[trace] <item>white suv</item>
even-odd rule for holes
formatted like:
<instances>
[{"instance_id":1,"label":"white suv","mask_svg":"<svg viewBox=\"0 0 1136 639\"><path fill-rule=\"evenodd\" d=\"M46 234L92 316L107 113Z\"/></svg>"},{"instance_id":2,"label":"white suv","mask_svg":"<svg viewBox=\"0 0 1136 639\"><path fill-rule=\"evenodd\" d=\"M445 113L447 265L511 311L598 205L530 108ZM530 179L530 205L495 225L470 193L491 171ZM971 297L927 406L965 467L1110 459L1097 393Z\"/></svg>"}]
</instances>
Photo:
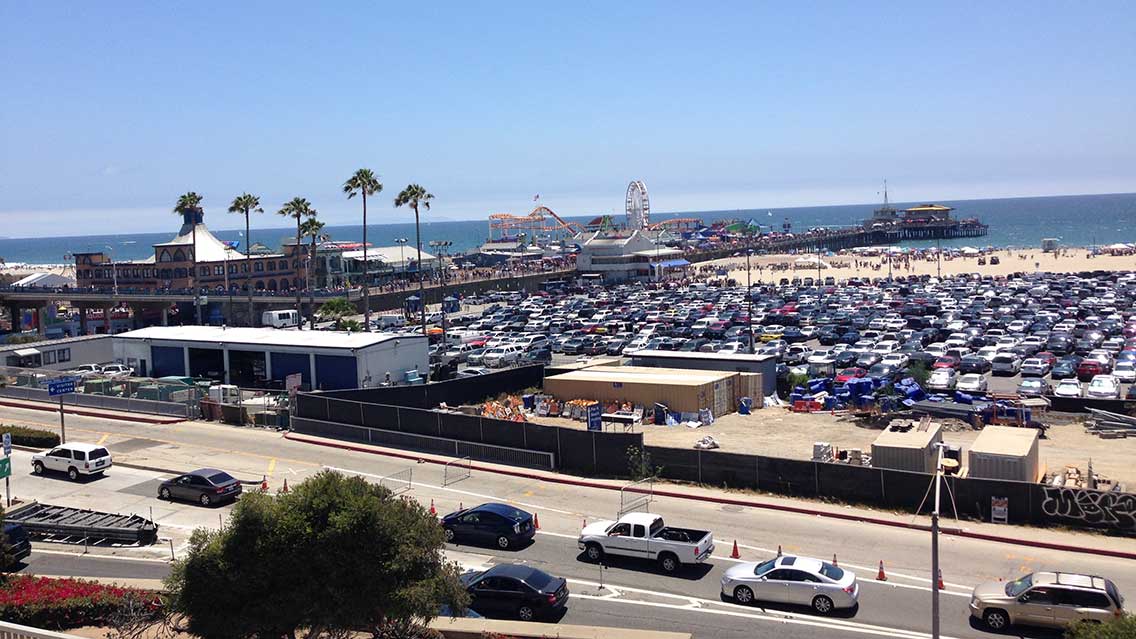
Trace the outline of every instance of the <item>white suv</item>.
<instances>
[{"instance_id":1,"label":"white suv","mask_svg":"<svg viewBox=\"0 0 1136 639\"><path fill-rule=\"evenodd\" d=\"M61 472L67 474L72 481L76 480L82 475L92 476L101 474L111 467L113 463L112 457L105 447L90 444L78 443L70 443L61 445L49 451L33 455L32 460L33 473L42 475L47 471Z\"/></svg>"}]
</instances>

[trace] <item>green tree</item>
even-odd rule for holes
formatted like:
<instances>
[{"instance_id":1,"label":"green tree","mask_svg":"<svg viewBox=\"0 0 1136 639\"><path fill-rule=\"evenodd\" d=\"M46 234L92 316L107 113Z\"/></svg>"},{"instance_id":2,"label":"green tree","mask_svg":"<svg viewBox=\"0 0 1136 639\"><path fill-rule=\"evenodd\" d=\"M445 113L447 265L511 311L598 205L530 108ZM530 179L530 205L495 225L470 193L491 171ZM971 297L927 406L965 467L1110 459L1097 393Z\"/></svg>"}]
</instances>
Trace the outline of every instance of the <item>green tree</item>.
<instances>
[{"instance_id":1,"label":"green tree","mask_svg":"<svg viewBox=\"0 0 1136 639\"><path fill-rule=\"evenodd\" d=\"M367 231L367 198L382 192L383 186L371 169L360 168L343 184L343 190L349 199L361 194L363 215L363 232L362 236L363 250L363 271L362 275L364 291L364 330L370 331L369 276Z\"/></svg>"},{"instance_id":2,"label":"green tree","mask_svg":"<svg viewBox=\"0 0 1136 639\"><path fill-rule=\"evenodd\" d=\"M258 197L247 193L244 193L234 198L228 210L231 213L243 214L245 221L245 243L246 273L245 284L247 292L249 326L256 326L256 321L254 316L253 291L251 281L252 274L251 255L250 213L264 213Z\"/></svg>"},{"instance_id":3,"label":"green tree","mask_svg":"<svg viewBox=\"0 0 1136 639\"><path fill-rule=\"evenodd\" d=\"M304 220L313 217L317 214L309 201L304 198L296 197L282 206L277 213L282 216L296 219L296 228L295 247L292 257L295 265L294 272L298 273L301 262L302 236L302 225ZM296 299L296 309L298 313L302 311L302 289L299 285L297 277L295 285Z\"/></svg>"},{"instance_id":4,"label":"green tree","mask_svg":"<svg viewBox=\"0 0 1136 639\"><path fill-rule=\"evenodd\" d=\"M421 504L396 497L383 487L333 472L324 472L275 497L257 493L245 494L231 513L228 525L220 531L200 529L191 535L187 557L176 563L166 583L172 613L184 616L184 630L203 639L313 639L319 635L341 636L350 631L366 630L376 635L393 626L422 625L435 616L443 604L463 611L469 600L458 578L458 565L444 560L442 528Z\"/></svg>"},{"instance_id":5,"label":"green tree","mask_svg":"<svg viewBox=\"0 0 1136 639\"><path fill-rule=\"evenodd\" d=\"M334 298L323 303L320 307L318 312L321 318L334 321L337 330L347 330L343 328L345 317L356 314L356 308L345 298Z\"/></svg>"},{"instance_id":6,"label":"green tree","mask_svg":"<svg viewBox=\"0 0 1136 639\"><path fill-rule=\"evenodd\" d=\"M180 196L175 204L173 212L187 217L191 225L192 246L190 252L191 265L189 283L193 290L196 323L200 325L202 321L201 314L201 306L199 302L199 289L197 285L196 238L196 228L204 212L201 204L203 197L195 192L190 191Z\"/></svg>"},{"instance_id":7,"label":"green tree","mask_svg":"<svg viewBox=\"0 0 1136 639\"><path fill-rule=\"evenodd\" d=\"M407 205L414 211L415 219L417 258L417 270L419 289L419 296L421 303L421 322L422 334L426 337L426 298L424 292L424 287L422 261L422 244L420 230L420 207L429 211L431 200L435 197L418 184L410 184L395 198L394 205L397 209ZM429 374L427 370L427 378Z\"/></svg>"},{"instance_id":8,"label":"green tree","mask_svg":"<svg viewBox=\"0 0 1136 639\"><path fill-rule=\"evenodd\" d=\"M338 330L353 332L361 332L363 329L362 325L358 320L352 319L341 319L338 324Z\"/></svg>"},{"instance_id":9,"label":"green tree","mask_svg":"<svg viewBox=\"0 0 1136 639\"><path fill-rule=\"evenodd\" d=\"M302 225L302 236L310 238L311 241L306 271L307 279L307 286L309 293L309 315L310 329L315 330L315 317L314 290L315 286L314 277L316 265L317 241L321 236L325 224L315 218L315 211Z\"/></svg>"},{"instance_id":10,"label":"green tree","mask_svg":"<svg viewBox=\"0 0 1136 639\"><path fill-rule=\"evenodd\" d=\"M1130 615L1125 615L1102 623L1078 622L1069 627L1065 634L1066 639L1131 639L1136 637L1136 616Z\"/></svg>"}]
</instances>

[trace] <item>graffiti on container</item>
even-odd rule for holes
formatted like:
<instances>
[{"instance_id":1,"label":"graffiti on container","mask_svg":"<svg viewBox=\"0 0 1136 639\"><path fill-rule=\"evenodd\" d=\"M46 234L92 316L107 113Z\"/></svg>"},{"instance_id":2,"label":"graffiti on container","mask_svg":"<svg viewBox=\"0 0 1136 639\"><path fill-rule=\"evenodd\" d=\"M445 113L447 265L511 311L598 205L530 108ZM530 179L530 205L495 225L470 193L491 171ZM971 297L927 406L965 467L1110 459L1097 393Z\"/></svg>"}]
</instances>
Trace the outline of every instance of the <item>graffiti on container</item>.
<instances>
[{"instance_id":1,"label":"graffiti on container","mask_svg":"<svg viewBox=\"0 0 1136 639\"><path fill-rule=\"evenodd\" d=\"M1124 530L1136 530L1136 494L1111 492L1071 488L1046 487L1042 509L1045 514L1054 517L1077 520L1090 525L1102 525Z\"/></svg>"}]
</instances>

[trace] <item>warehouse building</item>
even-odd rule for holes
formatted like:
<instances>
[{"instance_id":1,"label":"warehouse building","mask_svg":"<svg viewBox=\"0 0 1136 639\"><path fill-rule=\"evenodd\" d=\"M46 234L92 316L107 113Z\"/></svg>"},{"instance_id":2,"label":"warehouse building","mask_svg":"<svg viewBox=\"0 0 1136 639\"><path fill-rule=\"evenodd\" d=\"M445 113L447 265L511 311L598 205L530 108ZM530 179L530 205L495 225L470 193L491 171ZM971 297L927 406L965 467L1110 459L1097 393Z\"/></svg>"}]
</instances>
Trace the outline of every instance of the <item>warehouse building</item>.
<instances>
[{"instance_id":1,"label":"warehouse building","mask_svg":"<svg viewBox=\"0 0 1136 639\"><path fill-rule=\"evenodd\" d=\"M350 333L326 331L293 331L268 328L234 328L203 326L162 327L156 326L114 335L114 358L133 367L139 376L162 377L171 376L205 378L251 388L280 388L289 374L300 373L304 389L328 390L380 386L390 374L391 382L401 382L425 372L428 364L426 338L420 335L385 333Z\"/></svg>"},{"instance_id":2,"label":"warehouse building","mask_svg":"<svg viewBox=\"0 0 1136 639\"><path fill-rule=\"evenodd\" d=\"M42 368L50 370L68 370L84 364L105 364L114 360L111 335L92 335L26 343L0 345L0 364L10 367L31 368Z\"/></svg>"},{"instance_id":3,"label":"warehouse building","mask_svg":"<svg viewBox=\"0 0 1136 639\"><path fill-rule=\"evenodd\" d=\"M740 397L753 396L756 402L760 402L760 378L735 372L687 370L625 366L595 366L545 378L544 390L560 400L584 399L605 402L625 402L646 407L662 404L674 412L696 416L701 409L710 409L715 416L735 412Z\"/></svg>"}]
</instances>

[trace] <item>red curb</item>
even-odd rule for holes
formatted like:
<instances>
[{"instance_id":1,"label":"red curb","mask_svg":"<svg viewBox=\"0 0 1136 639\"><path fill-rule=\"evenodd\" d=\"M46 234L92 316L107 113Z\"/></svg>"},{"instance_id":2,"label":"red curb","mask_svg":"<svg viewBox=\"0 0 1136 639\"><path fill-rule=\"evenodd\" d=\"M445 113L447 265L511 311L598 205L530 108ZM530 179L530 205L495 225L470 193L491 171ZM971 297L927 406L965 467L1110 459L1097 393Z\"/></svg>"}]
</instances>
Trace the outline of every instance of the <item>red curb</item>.
<instances>
[{"instance_id":1,"label":"red curb","mask_svg":"<svg viewBox=\"0 0 1136 639\"><path fill-rule=\"evenodd\" d=\"M120 421L158 425L166 425L186 421L180 419L158 420L150 418L130 416L84 410L76 410L72 407L65 407L65 414L92 417L98 417ZM54 405L50 406L31 405L0 400L0 406L56 413L58 412L58 406Z\"/></svg>"},{"instance_id":2,"label":"red curb","mask_svg":"<svg viewBox=\"0 0 1136 639\"><path fill-rule=\"evenodd\" d=\"M681 499L780 511L919 531L930 531L930 525L912 524L878 518L747 500L710 496L697 496L678 492L653 490L654 495ZM941 534L1006 544L1132 560L1136 560L1136 553L1088 547L1079 547L1041 541L1016 539L958 529L940 528ZM581 487L618 491L620 487L577 479L562 477L548 477L522 471L516 471L471 465L471 469L515 477ZM447 462L415 455L376 450L353 445L311 439L286 432L283 438L300 442L340 449L443 465ZM631 488L631 492L646 492Z\"/></svg>"}]
</instances>

